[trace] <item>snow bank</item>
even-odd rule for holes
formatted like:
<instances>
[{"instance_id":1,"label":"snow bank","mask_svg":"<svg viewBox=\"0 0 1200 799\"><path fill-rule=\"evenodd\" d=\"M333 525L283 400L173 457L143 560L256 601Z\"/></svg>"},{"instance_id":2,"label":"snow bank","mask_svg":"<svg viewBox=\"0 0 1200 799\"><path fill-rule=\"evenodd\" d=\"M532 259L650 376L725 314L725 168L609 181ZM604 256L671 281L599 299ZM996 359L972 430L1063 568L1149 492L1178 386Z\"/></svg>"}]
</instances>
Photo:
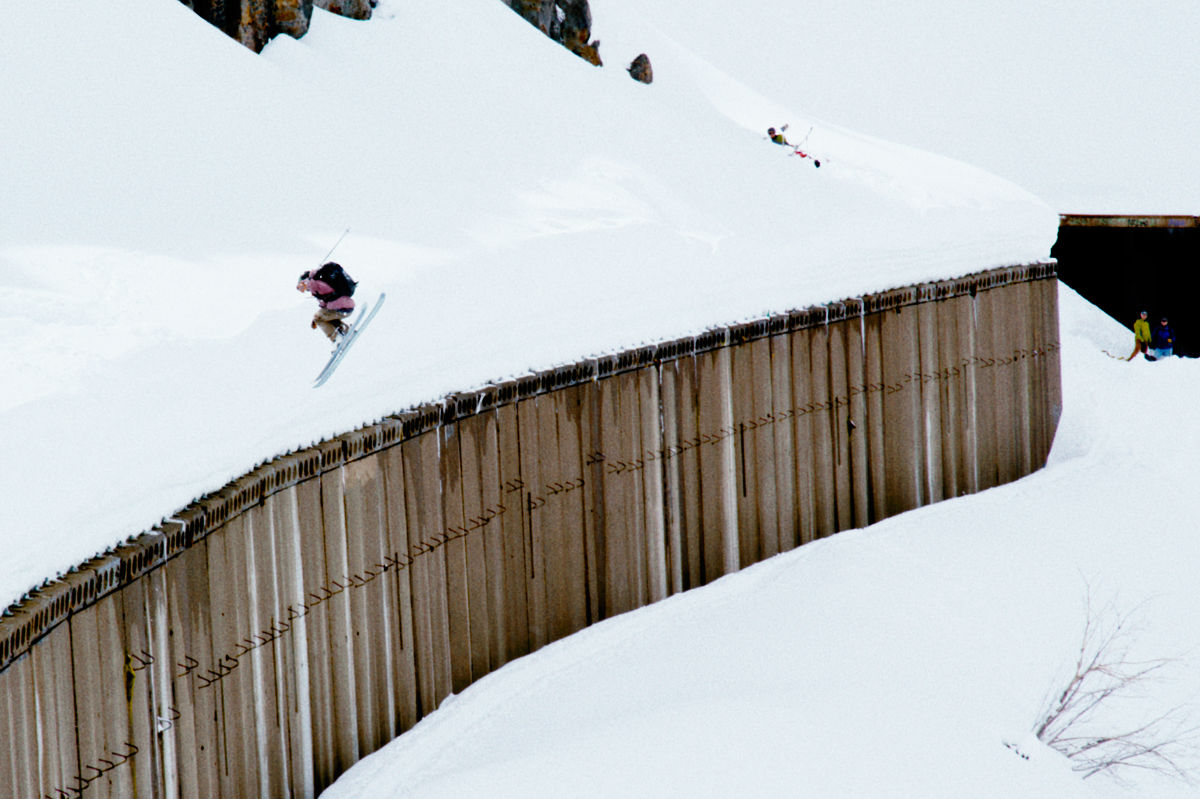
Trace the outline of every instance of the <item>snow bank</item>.
<instances>
[{"instance_id":1,"label":"snow bank","mask_svg":"<svg viewBox=\"0 0 1200 799\"><path fill-rule=\"evenodd\" d=\"M407 407L498 378L739 319L918 281L1046 257L1057 223L1051 209L1016 186L964 164L843 130L764 98L679 41L654 49L657 82L645 87L623 73L620 37L605 50L615 68L597 69L552 44L496 0L475 0L438 7L384 2L368 24L318 12L302 41L279 37L258 59L176 4L133 0L111 8L68 0L48 8L0 10L0 47L16 78L0 86L0 104L20 111L0 132L0 150L22 153L0 166L8 194L0 221L0 282L11 296L0 322L7 343L0 368L15 376L0 408L9 451L22 454L0 466L0 481L10 492L0 509L0 539L15 555L0 564L0 596L15 598L27 587L152 524L266 458ZM311 302L291 290L298 273L312 266L348 226L353 231L335 253L369 297L387 290L389 304L330 384L315 393L308 385L325 358L325 341L307 327ZM765 126L819 127L821 169L764 140ZM611 30L643 30L639 15L616 4L605 13Z\"/></svg>"}]
</instances>

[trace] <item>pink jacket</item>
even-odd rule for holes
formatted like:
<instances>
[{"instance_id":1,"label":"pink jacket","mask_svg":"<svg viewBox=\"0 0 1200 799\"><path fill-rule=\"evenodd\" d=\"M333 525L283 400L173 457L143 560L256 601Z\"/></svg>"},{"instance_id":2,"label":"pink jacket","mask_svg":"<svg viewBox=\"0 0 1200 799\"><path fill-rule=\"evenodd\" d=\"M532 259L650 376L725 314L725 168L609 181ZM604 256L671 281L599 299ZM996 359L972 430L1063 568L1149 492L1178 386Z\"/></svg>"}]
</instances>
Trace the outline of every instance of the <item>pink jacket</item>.
<instances>
[{"instance_id":1,"label":"pink jacket","mask_svg":"<svg viewBox=\"0 0 1200 799\"><path fill-rule=\"evenodd\" d=\"M356 304L351 296L341 296L328 301L317 299L321 308L332 310L353 310ZM308 291L316 297L333 293L333 288L323 281L311 278L304 281Z\"/></svg>"}]
</instances>

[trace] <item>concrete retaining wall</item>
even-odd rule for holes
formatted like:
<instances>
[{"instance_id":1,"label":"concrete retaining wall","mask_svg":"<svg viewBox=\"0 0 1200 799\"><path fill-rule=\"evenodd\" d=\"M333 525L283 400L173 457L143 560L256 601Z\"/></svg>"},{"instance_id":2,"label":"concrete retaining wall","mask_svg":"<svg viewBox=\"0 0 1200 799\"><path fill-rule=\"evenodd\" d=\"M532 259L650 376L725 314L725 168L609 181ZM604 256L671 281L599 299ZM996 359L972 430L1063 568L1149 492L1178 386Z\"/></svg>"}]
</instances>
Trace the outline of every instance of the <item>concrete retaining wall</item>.
<instances>
[{"instance_id":1,"label":"concrete retaining wall","mask_svg":"<svg viewBox=\"0 0 1200 799\"><path fill-rule=\"evenodd\" d=\"M1061 407L1055 265L1036 264L891 291L785 314L552 370L453 396L270 462L176 514L171 520L27 597L0 617L0 786L0 797L311 797L357 760L411 726L447 696L507 662L595 622L701 584L819 537L1021 477L1045 463Z\"/></svg>"}]
</instances>

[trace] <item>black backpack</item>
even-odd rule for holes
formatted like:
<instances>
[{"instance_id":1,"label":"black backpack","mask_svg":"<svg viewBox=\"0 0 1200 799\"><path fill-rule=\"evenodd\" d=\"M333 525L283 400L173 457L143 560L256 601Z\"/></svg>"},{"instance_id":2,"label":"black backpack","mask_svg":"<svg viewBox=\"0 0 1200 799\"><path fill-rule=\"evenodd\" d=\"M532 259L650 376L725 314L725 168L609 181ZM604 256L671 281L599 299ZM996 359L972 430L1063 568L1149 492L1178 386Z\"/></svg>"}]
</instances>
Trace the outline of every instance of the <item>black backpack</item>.
<instances>
[{"instance_id":1,"label":"black backpack","mask_svg":"<svg viewBox=\"0 0 1200 799\"><path fill-rule=\"evenodd\" d=\"M319 268L316 272L312 273L311 277L326 283L332 288L333 293L329 295L317 295L319 300L328 301L340 297L353 296L357 283L344 270L338 263L328 262Z\"/></svg>"}]
</instances>

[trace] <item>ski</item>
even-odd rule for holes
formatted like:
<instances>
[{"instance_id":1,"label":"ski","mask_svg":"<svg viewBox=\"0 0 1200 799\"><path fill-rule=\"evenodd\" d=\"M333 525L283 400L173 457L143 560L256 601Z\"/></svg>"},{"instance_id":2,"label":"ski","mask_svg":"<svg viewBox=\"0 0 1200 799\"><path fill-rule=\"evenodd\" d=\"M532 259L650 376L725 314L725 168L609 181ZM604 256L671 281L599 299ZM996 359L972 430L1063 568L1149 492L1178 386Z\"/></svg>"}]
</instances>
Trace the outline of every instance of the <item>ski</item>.
<instances>
[{"instance_id":1,"label":"ski","mask_svg":"<svg viewBox=\"0 0 1200 799\"><path fill-rule=\"evenodd\" d=\"M809 159L813 161L816 168L820 168L822 162L810 153L804 151L804 148L814 128L810 126L809 130L799 144L793 145L793 154L799 156L803 159Z\"/></svg>"},{"instance_id":2,"label":"ski","mask_svg":"<svg viewBox=\"0 0 1200 799\"><path fill-rule=\"evenodd\" d=\"M820 168L822 163L821 159L804 149L809 138L815 126L810 126L809 130L801 141L797 144L793 144L784 138L781 143L792 150L791 155L798 156L802 159L811 160L816 168ZM789 129L789 124L785 124L779 129L781 134L785 133Z\"/></svg>"},{"instance_id":3,"label":"ski","mask_svg":"<svg viewBox=\"0 0 1200 799\"><path fill-rule=\"evenodd\" d=\"M369 324L381 307L387 295L382 292L374 305L369 307L365 304L350 328L342 337L326 365L314 382L314 388L324 385L332 375L356 339Z\"/></svg>"}]
</instances>

